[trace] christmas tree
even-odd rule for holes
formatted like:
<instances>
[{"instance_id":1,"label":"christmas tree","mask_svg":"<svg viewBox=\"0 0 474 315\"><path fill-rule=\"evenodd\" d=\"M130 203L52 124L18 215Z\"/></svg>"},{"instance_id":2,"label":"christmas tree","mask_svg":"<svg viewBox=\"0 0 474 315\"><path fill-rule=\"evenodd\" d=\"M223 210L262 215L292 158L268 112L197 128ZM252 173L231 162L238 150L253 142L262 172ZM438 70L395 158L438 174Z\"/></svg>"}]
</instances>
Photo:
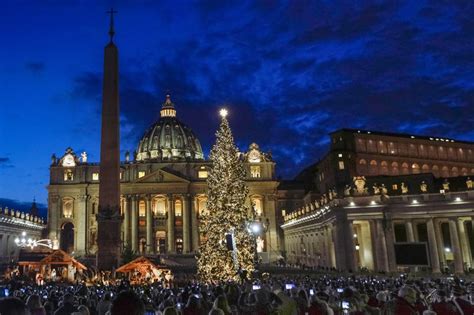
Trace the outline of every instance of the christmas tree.
<instances>
[{"instance_id":1,"label":"christmas tree","mask_svg":"<svg viewBox=\"0 0 474 315\"><path fill-rule=\"evenodd\" d=\"M210 158L212 166L207 179L208 184L206 213L201 216L200 228L205 238L200 247L200 256L198 260L198 274L202 281L215 281L239 280L238 270L244 270L250 275L254 270L255 241L248 228L253 216L249 207L245 204L248 193L248 189L245 182L246 173L242 161L239 156L226 115L226 110L221 110L221 122L220 127L216 134L216 142L210 153ZM226 241L227 234L232 234L234 249L230 250Z\"/></svg>"}]
</instances>

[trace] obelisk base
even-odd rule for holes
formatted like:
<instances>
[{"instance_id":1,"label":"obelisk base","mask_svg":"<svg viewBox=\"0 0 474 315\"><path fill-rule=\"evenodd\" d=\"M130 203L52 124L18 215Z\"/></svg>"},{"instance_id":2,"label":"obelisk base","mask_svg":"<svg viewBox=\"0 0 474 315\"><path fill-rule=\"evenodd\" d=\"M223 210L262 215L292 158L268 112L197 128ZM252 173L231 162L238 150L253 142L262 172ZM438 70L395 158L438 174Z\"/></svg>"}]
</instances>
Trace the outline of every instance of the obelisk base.
<instances>
[{"instance_id":1,"label":"obelisk base","mask_svg":"<svg viewBox=\"0 0 474 315\"><path fill-rule=\"evenodd\" d=\"M98 218L98 244L97 263L96 263L98 270L107 271L112 271L114 268L117 269L121 250L121 240L120 233L121 221L120 217L116 218Z\"/></svg>"}]
</instances>

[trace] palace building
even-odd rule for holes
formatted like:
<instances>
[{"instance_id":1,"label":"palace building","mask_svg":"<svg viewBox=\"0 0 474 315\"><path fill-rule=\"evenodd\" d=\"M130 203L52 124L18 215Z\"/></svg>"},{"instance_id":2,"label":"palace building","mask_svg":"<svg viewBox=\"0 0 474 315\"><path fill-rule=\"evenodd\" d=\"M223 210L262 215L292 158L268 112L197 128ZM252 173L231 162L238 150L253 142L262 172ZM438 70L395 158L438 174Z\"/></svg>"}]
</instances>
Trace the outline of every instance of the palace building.
<instances>
[{"instance_id":1,"label":"palace building","mask_svg":"<svg viewBox=\"0 0 474 315\"><path fill-rule=\"evenodd\" d=\"M197 252L202 235L199 230L200 215L206 211L206 179L211 161L205 159L200 142L191 129L177 118L177 110L168 94L160 112L160 117L145 133L137 145L137 150L132 158L127 152L120 166L120 181L122 226L121 231L122 247L130 246L132 250L144 254L188 254ZM58 240L61 249L81 256L94 255L97 250L97 227L98 197L100 178L100 168L98 163L88 162L86 153L77 154L69 147L62 156L57 158L53 155L50 170L50 182L48 188L48 227L49 239ZM273 260L279 255L283 241L278 231L282 218L277 216L276 203L278 183L275 178L275 164L269 154L262 152L257 144L252 143L246 152L241 153L247 172L247 183L250 191L248 203L254 206L258 220L262 222L264 229L258 240L258 249L264 261Z\"/></svg>"},{"instance_id":2,"label":"palace building","mask_svg":"<svg viewBox=\"0 0 474 315\"><path fill-rule=\"evenodd\" d=\"M286 256L290 263L316 267L335 268L341 270L358 270L362 268L374 271L393 272L409 265L400 256L405 244L413 245L417 243L426 245L426 262L422 264L424 268L436 273L447 270L458 273L474 268L474 184L470 177L474 172L474 143L458 141L451 139L345 129L330 133L331 144L329 153L321 160L306 169L292 182L284 184L290 188L279 191L279 197L286 201L289 206L283 214L284 222L281 226L283 230Z\"/></svg>"}]
</instances>

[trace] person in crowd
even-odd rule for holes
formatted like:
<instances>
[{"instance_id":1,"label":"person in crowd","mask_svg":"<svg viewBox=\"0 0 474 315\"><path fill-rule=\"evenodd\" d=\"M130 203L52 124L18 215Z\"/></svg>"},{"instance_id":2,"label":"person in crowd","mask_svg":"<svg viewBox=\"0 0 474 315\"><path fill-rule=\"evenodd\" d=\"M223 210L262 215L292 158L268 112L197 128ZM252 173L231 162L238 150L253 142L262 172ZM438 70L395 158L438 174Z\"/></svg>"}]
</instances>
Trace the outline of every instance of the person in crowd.
<instances>
[{"instance_id":1,"label":"person in crowd","mask_svg":"<svg viewBox=\"0 0 474 315\"><path fill-rule=\"evenodd\" d=\"M382 315L417 315L419 314L415 307L416 299L417 298L416 294L417 294L414 288L408 285L401 287L396 297L390 301L386 303L382 311Z\"/></svg>"},{"instance_id":2,"label":"person in crowd","mask_svg":"<svg viewBox=\"0 0 474 315\"><path fill-rule=\"evenodd\" d=\"M27 307L23 301L18 298L12 297L8 297L1 300L0 301L0 314L3 315L29 315L29 312Z\"/></svg>"},{"instance_id":3,"label":"person in crowd","mask_svg":"<svg viewBox=\"0 0 474 315\"><path fill-rule=\"evenodd\" d=\"M70 315L78 310L76 308L74 305L74 295L70 293L65 293L62 298L62 306L57 309L54 314L55 315Z\"/></svg>"},{"instance_id":4,"label":"person in crowd","mask_svg":"<svg viewBox=\"0 0 474 315\"><path fill-rule=\"evenodd\" d=\"M27 298L26 303L27 306L31 315L46 315L46 311L44 307L42 306L40 296L36 294L32 294Z\"/></svg>"},{"instance_id":5,"label":"person in crowd","mask_svg":"<svg viewBox=\"0 0 474 315\"><path fill-rule=\"evenodd\" d=\"M145 305L137 294L130 290L128 291L121 291L113 301L110 308L110 315L145 315Z\"/></svg>"},{"instance_id":6,"label":"person in crowd","mask_svg":"<svg viewBox=\"0 0 474 315\"><path fill-rule=\"evenodd\" d=\"M106 315L110 308L112 303L111 300L111 294L110 292L106 292L103 296L102 300L98 303L97 307L98 315Z\"/></svg>"}]
</instances>

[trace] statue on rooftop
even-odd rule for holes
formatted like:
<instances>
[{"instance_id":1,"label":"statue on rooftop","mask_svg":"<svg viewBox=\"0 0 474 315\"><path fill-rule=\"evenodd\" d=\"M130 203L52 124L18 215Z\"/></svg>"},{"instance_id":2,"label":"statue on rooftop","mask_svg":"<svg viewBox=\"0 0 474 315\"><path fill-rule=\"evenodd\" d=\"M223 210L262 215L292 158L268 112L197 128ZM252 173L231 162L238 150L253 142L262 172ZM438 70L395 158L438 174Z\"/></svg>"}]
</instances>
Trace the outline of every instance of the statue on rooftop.
<instances>
[{"instance_id":1,"label":"statue on rooftop","mask_svg":"<svg viewBox=\"0 0 474 315\"><path fill-rule=\"evenodd\" d=\"M353 180L355 187L354 193L357 195L362 195L367 194L367 187L365 187L366 181L365 177L363 176L356 176L358 177L354 177Z\"/></svg>"},{"instance_id":2,"label":"statue on rooftop","mask_svg":"<svg viewBox=\"0 0 474 315\"><path fill-rule=\"evenodd\" d=\"M408 187L403 181L401 184L401 188L402 194L407 194L408 192Z\"/></svg>"},{"instance_id":3,"label":"statue on rooftop","mask_svg":"<svg viewBox=\"0 0 474 315\"><path fill-rule=\"evenodd\" d=\"M373 188L372 186L374 193L374 195L376 195L380 194L380 189L377 185L377 183L374 183Z\"/></svg>"},{"instance_id":4,"label":"statue on rooftop","mask_svg":"<svg viewBox=\"0 0 474 315\"><path fill-rule=\"evenodd\" d=\"M82 163L87 163L87 154L85 151L81 153L81 157Z\"/></svg>"},{"instance_id":5,"label":"statue on rooftop","mask_svg":"<svg viewBox=\"0 0 474 315\"><path fill-rule=\"evenodd\" d=\"M384 184L381 184L381 186L379 188L382 195L387 195L388 193L388 191Z\"/></svg>"},{"instance_id":6,"label":"statue on rooftop","mask_svg":"<svg viewBox=\"0 0 474 315\"><path fill-rule=\"evenodd\" d=\"M344 192L344 196L350 196L351 194L351 186L349 185L345 185Z\"/></svg>"},{"instance_id":7,"label":"statue on rooftop","mask_svg":"<svg viewBox=\"0 0 474 315\"><path fill-rule=\"evenodd\" d=\"M445 178L442 184L443 189L446 193L447 192L450 190L450 184L447 178Z\"/></svg>"},{"instance_id":8,"label":"statue on rooftop","mask_svg":"<svg viewBox=\"0 0 474 315\"><path fill-rule=\"evenodd\" d=\"M422 181L420 185L420 191L423 193L427 193L428 191L428 186L425 181Z\"/></svg>"},{"instance_id":9,"label":"statue on rooftop","mask_svg":"<svg viewBox=\"0 0 474 315\"><path fill-rule=\"evenodd\" d=\"M471 177L467 177L466 184L467 189L469 190L473 189L473 181L469 178Z\"/></svg>"}]
</instances>

